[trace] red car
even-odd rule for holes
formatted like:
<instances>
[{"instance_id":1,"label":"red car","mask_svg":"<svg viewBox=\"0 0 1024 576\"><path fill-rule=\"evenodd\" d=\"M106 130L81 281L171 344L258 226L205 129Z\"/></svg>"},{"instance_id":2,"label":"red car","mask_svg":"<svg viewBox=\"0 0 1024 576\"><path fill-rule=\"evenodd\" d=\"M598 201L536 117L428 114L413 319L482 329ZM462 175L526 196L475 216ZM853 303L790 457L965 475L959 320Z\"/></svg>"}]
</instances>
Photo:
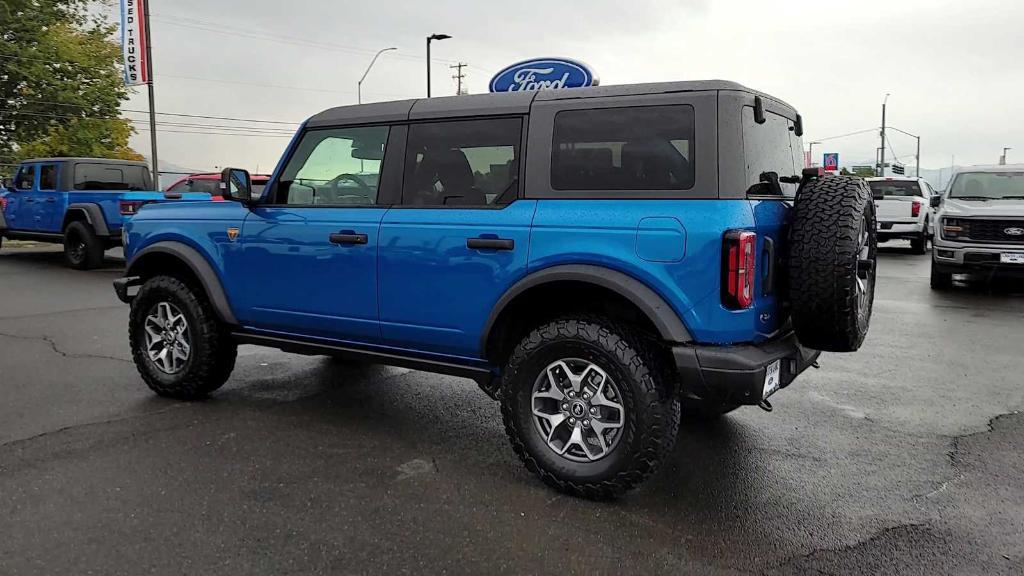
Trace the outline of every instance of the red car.
<instances>
[{"instance_id":1,"label":"red car","mask_svg":"<svg viewBox=\"0 0 1024 576\"><path fill-rule=\"evenodd\" d=\"M166 188L166 192L201 192L210 193L212 201L223 201L219 188L220 173L201 173L184 176ZM261 195L265 186L269 180L270 175L252 174L252 192L255 198Z\"/></svg>"}]
</instances>

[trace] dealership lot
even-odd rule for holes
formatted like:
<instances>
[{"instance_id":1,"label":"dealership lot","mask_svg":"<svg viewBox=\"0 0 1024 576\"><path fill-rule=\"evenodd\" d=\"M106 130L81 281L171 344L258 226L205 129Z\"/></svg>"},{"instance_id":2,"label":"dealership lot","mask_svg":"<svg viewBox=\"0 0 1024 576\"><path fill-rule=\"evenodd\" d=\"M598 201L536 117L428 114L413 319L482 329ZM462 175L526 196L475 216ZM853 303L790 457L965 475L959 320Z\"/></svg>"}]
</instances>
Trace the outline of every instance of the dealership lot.
<instances>
[{"instance_id":1,"label":"dealership lot","mask_svg":"<svg viewBox=\"0 0 1024 576\"><path fill-rule=\"evenodd\" d=\"M126 333L128 311L110 289L122 262L109 258L105 268L84 273L66 269L54 248L6 247L0 253L0 529L0 573L394 573L617 573L627 569L660 573L772 572L1020 573L1024 568L1024 412L1024 288L1021 283L961 284L946 294L928 289L928 257L913 255L898 241L882 249L874 320L865 348L853 355L824 354L819 371L810 371L775 397L773 414L747 407L711 425L685 425L669 464L640 491L614 503L595 503L556 494L535 480L508 449L498 408L467 380L400 369L349 365L244 346L231 381L209 401L189 404L158 399L145 388L130 361Z\"/></svg>"}]
</instances>

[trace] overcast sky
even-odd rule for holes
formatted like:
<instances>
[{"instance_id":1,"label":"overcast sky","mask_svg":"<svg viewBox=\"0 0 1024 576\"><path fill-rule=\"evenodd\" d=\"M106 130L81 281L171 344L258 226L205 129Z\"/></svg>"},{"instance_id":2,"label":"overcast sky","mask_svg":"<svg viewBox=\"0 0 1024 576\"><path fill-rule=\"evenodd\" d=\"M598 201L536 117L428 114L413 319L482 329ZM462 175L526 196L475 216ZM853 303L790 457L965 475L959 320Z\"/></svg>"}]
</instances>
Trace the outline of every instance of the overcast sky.
<instances>
[{"instance_id":1,"label":"overcast sky","mask_svg":"<svg viewBox=\"0 0 1024 576\"><path fill-rule=\"evenodd\" d=\"M604 85L674 80L729 79L783 98L804 114L807 142L879 126L881 102L889 92L888 124L922 136L922 165L927 168L948 167L954 154L957 164L995 163L1004 146L1016 148L1008 155L1024 162L1024 3L1017 0L875 0L843 1L578 0L574 1L399 0L368 2L341 0L151 0L157 111L298 122L323 109L356 102L356 84L377 49L393 46L399 50L383 54L363 84L363 102L425 96L424 37L431 33L447 33L454 38L433 44L434 96L455 94L450 63L467 62L466 79L471 93L486 92L489 77L507 64L537 56L569 56L589 63ZM281 137L210 135L159 132L160 161L202 170L231 165L270 173L288 140ZM814 153L840 152L843 164L875 158L876 133L826 141ZM902 162L913 164L914 140L894 133L890 144ZM124 108L146 110L146 91L140 90ZM138 151L149 154L148 132L140 132L131 142ZM166 117L162 120L193 123L202 121ZM164 130L189 131L194 128L165 126Z\"/></svg>"}]
</instances>

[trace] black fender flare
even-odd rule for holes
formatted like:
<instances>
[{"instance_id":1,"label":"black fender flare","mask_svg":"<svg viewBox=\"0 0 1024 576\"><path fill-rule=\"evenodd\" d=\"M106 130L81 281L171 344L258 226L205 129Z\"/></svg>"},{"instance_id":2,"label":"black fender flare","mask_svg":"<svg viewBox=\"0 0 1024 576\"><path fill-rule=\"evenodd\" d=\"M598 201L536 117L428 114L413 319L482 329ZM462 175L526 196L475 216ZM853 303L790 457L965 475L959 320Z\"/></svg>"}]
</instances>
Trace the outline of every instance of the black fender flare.
<instances>
[{"instance_id":1,"label":"black fender flare","mask_svg":"<svg viewBox=\"0 0 1024 576\"><path fill-rule=\"evenodd\" d=\"M506 306L522 293L534 287L553 282L564 281L578 281L593 284L617 293L634 303L653 323L662 339L670 342L683 343L692 341L692 337L679 317L670 305L658 294L639 280L623 273L606 267L591 265L556 265L530 274L517 282L506 291L493 307L482 332L480 343L481 351L485 351L489 336L497 320Z\"/></svg>"},{"instance_id":2,"label":"black fender flare","mask_svg":"<svg viewBox=\"0 0 1024 576\"><path fill-rule=\"evenodd\" d=\"M146 247L134 255L126 267L125 278L139 276L139 263L148 255L156 253L166 254L174 257L186 264L200 281L207 296L219 319L228 324L234 325L238 324L222 285L219 277L204 256L195 249L183 243L174 241L161 241Z\"/></svg>"},{"instance_id":3,"label":"black fender flare","mask_svg":"<svg viewBox=\"0 0 1024 576\"><path fill-rule=\"evenodd\" d=\"M90 225L97 236L102 236L109 237L110 233L104 216L102 210L99 205L91 203L71 203L65 212L61 230L63 231L68 223L68 215L74 212L80 212L84 213L86 221Z\"/></svg>"}]
</instances>

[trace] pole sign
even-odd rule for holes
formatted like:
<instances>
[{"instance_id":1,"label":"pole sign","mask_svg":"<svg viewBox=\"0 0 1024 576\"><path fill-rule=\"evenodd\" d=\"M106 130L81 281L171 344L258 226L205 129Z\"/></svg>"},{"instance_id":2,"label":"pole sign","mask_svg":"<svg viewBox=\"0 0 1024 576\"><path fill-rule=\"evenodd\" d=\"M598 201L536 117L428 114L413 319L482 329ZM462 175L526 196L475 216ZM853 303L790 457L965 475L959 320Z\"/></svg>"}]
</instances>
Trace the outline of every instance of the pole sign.
<instances>
[{"instance_id":1,"label":"pole sign","mask_svg":"<svg viewBox=\"0 0 1024 576\"><path fill-rule=\"evenodd\" d=\"M507 67L499 72L491 79L489 87L490 92L508 92L573 88L595 86L599 84L598 77L582 62L565 58L538 58L520 62Z\"/></svg>"},{"instance_id":2,"label":"pole sign","mask_svg":"<svg viewBox=\"0 0 1024 576\"><path fill-rule=\"evenodd\" d=\"M839 171L839 157L838 153L825 153L823 157L823 166L826 171Z\"/></svg>"},{"instance_id":3,"label":"pole sign","mask_svg":"<svg viewBox=\"0 0 1024 576\"><path fill-rule=\"evenodd\" d=\"M124 79L126 85L131 86L146 84L150 82L146 58L147 53L146 49L149 35L146 29L144 16L146 0L120 0L121 14L122 49L124 65Z\"/></svg>"}]
</instances>

